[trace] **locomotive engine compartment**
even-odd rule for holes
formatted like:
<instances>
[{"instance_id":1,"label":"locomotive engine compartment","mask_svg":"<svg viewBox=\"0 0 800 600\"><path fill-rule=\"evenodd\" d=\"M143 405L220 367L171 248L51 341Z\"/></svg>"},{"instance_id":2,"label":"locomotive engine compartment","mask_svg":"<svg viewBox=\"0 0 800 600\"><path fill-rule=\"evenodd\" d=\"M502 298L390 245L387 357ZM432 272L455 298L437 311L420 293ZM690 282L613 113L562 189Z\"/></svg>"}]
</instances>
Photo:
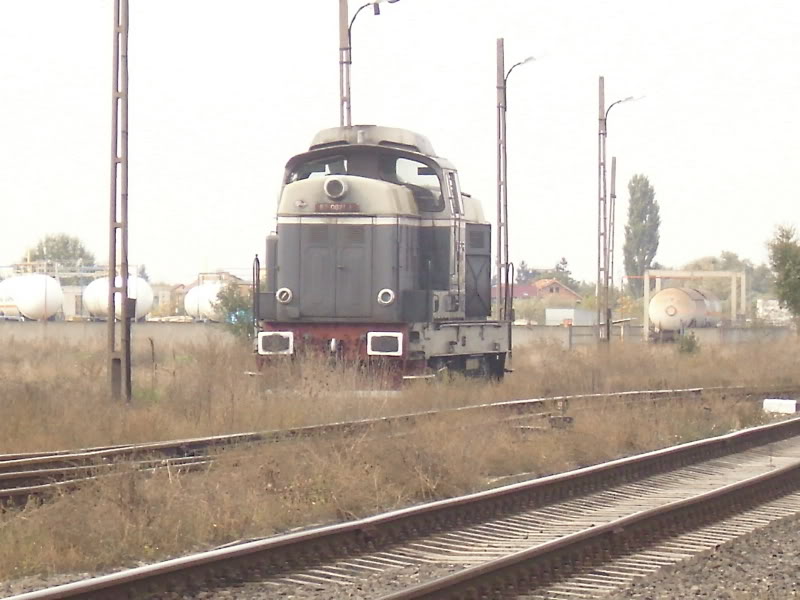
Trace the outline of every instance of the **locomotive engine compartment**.
<instances>
[{"instance_id":1,"label":"locomotive engine compartment","mask_svg":"<svg viewBox=\"0 0 800 600\"><path fill-rule=\"evenodd\" d=\"M491 320L491 232L478 201L460 190L457 171L446 159L436 156L428 139L406 130L367 125L326 129L316 135L309 150L288 160L278 204L276 232L267 237L265 286L262 291L259 276L254 277L254 313L256 320L256 351L261 359L295 355L313 349L341 359L368 362L377 358L409 375L446 369L501 378L510 344L509 323Z\"/></svg>"}]
</instances>

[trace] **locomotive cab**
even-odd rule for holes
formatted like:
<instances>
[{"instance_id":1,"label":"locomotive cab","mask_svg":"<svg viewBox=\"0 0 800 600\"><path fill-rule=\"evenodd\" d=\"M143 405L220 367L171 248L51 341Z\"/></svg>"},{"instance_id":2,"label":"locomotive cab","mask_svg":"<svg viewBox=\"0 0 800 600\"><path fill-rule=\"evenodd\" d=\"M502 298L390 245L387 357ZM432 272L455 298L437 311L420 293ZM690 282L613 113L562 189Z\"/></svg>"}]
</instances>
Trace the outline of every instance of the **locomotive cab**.
<instances>
[{"instance_id":1,"label":"locomotive cab","mask_svg":"<svg viewBox=\"0 0 800 600\"><path fill-rule=\"evenodd\" d=\"M258 335L258 354L293 354L301 348L315 348L350 358L384 356L425 369L433 356L457 355L458 335L430 335L451 323L486 323L491 311L490 288L490 226L485 221L478 201L460 191L457 171L447 160L436 156L428 139L408 131L374 126L355 126L324 130L316 136L308 152L293 157L287 163L277 211L277 232L267 241L266 288L255 295ZM494 353L505 350L507 345L495 340L490 346Z\"/></svg>"}]
</instances>

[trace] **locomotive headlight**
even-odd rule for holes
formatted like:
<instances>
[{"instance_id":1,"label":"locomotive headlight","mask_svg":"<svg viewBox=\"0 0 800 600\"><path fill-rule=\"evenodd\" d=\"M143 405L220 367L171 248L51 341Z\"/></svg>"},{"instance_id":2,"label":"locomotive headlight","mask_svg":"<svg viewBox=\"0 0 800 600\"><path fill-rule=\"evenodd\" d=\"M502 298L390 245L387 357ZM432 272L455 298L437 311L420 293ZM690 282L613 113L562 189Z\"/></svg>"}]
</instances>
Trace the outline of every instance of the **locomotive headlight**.
<instances>
[{"instance_id":1,"label":"locomotive headlight","mask_svg":"<svg viewBox=\"0 0 800 600\"><path fill-rule=\"evenodd\" d=\"M275 296L278 302L283 304L287 304L291 302L293 295L292 291L286 287L278 289Z\"/></svg>"},{"instance_id":2,"label":"locomotive headlight","mask_svg":"<svg viewBox=\"0 0 800 600\"><path fill-rule=\"evenodd\" d=\"M395 292L391 289L385 288L380 290L377 296L377 302L382 305L385 306L391 305L395 300L396 296Z\"/></svg>"},{"instance_id":3,"label":"locomotive headlight","mask_svg":"<svg viewBox=\"0 0 800 600\"><path fill-rule=\"evenodd\" d=\"M338 200L345 196L347 192L347 185L345 181L336 177L329 177L324 180L323 188L326 195L333 200Z\"/></svg>"}]
</instances>

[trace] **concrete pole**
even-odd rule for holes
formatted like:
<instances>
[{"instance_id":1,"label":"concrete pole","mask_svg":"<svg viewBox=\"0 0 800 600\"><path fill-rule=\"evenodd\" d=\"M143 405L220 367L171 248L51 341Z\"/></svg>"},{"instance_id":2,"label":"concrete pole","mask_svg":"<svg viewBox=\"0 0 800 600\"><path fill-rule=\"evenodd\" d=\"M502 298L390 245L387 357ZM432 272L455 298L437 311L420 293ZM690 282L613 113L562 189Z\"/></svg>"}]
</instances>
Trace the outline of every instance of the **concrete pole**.
<instances>
[{"instance_id":1,"label":"concrete pole","mask_svg":"<svg viewBox=\"0 0 800 600\"><path fill-rule=\"evenodd\" d=\"M496 264L498 314L500 320L504 320L505 316L504 274L505 261L503 256L505 223L504 218L506 212L503 204L505 196L505 182L504 178L506 171L504 162L505 154L505 104L506 98L505 87L504 48L504 38L497 38L496 59L497 64L496 81L497 103L497 199Z\"/></svg>"},{"instance_id":2,"label":"concrete pole","mask_svg":"<svg viewBox=\"0 0 800 600\"><path fill-rule=\"evenodd\" d=\"M649 339L649 311L648 313L650 297L650 275L648 270L645 270L644 276L643 287L643 341L647 342Z\"/></svg>"},{"instance_id":3,"label":"concrete pole","mask_svg":"<svg viewBox=\"0 0 800 600\"><path fill-rule=\"evenodd\" d=\"M731 277L731 295L730 299L731 309L731 325L735 324L737 317L737 289L738 277L734 273Z\"/></svg>"},{"instance_id":4,"label":"concrete pole","mask_svg":"<svg viewBox=\"0 0 800 600\"><path fill-rule=\"evenodd\" d=\"M746 272L742 270L741 275L741 282L740 305L740 313L744 319L747 315L747 307L746 300L747 296L746 289Z\"/></svg>"},{"instance_id":5,"label":"concrete pole","mask_svg":"<svg viewBox=\"0 0 800 600\"><path fill-rule=\"evenodd\" d=\"M604 94L604 77L600 76L599 81L599 117L598 140L598 227L597 268L597 283L596 287L597 307L598 339L603 340L604 332L601 323L606 314L607 302L607 265L605 261L607 254L607 222L606 199L605 166L606 116Z\"/></svg>"},{"instance_id":6,"label":"concrete pole","mask_svg":"<svg viewBox=\"0 0 800 600\"><path fill-rule=\"evenodd\" d=\"M616 157L612 157L611 168L611 180L608 211L607 249L606 256L606 270L607 272L605 296L606 316L606 338L610 343L612 331L612 303L613 281L614 247L614 224L615 200ZM605 163L604 165L604 185L605 183Z\"/></svg>"},{"instance_id":7,"label":"concrete pole","mask_svg":"<svg viewBox=\"0 0 800 600\"><path fill-rule=\"evenodd\" d=\"M351 126L351 120L350 71L351 69L351 52L348 27L349 27L348 0L339 0L339 57L340 101L340 126Z\"/></svg>"},{"instance_id":8,"label":"concrete pole","mask_svg":"<svg viewBox=\"0 0 800 600\"><path fill-rule=\"evenodd\" d=\"M609 223L609 255L607 264L609 265L609 275L608 279L610 288L613 292L614 282L615 246L615 208L616 194L615 190L616 176L616 157L612 156L611 167L610 192Z\"/></svg>"},{"instance_id":9,"label":"concrete pole","mask_svg":"<svg viewBox=\"0 0 800 600\"><path fill-rule=\"evenodd\" d=\"M128 262L128 49L129 5L128 0L114 0L114 34L112 75L111 166L109 228L109 250L108 323L107 327L108 343L108 367L111 396L116 399L123 398L130 404L132 397L130 319L135 309L129 301L128 286L129 267ZM120 296L122 324L118 348L115 321L117 292ZM116 285L116 266L118 258L120 262L120 285Z\"/></svg>"}]
</instances>

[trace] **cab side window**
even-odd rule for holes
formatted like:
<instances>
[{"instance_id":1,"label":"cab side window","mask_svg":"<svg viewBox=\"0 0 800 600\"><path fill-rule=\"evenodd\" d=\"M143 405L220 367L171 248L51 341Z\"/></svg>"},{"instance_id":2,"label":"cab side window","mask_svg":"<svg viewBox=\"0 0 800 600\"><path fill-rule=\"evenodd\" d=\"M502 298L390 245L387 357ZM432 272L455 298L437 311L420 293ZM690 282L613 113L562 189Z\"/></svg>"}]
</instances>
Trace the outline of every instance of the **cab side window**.
<instances>
[{"instance_id":1,"label":"cab side window","mask_svg":"<svg viewBox=\"0 0 800 600\"><path fill-rule=\"evenodd\" d=\"M407 187L412 193L420 211L431 212L438 212L444 209L440 181L435 169L422 162L404 157L399 157L386 154L379 157L379 175L382 180Z\"/></svg>"}]
</instances>

